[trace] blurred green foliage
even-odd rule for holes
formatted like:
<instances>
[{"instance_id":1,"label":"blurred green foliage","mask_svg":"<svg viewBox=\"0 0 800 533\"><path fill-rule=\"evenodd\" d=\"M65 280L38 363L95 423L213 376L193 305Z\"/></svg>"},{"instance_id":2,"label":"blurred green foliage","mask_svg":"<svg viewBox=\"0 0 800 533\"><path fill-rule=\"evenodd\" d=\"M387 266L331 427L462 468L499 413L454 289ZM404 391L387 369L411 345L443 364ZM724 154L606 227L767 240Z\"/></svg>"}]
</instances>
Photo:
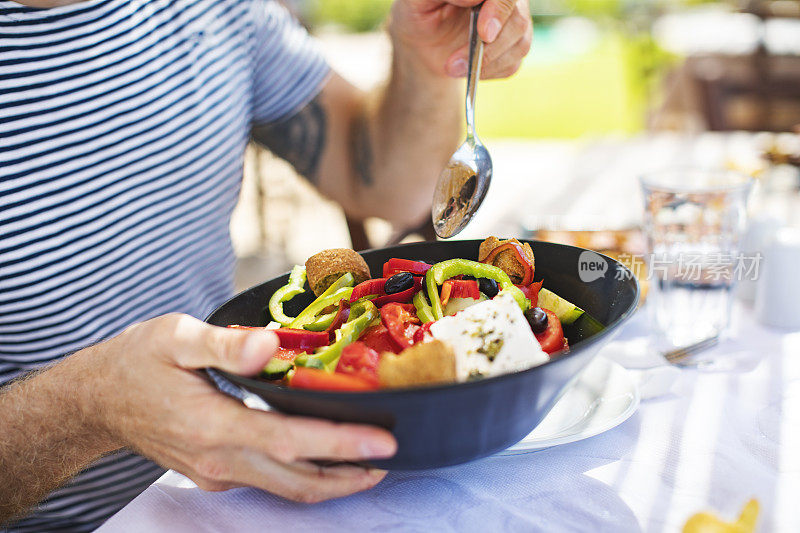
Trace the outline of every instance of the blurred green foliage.
<instances>
[{"instance_id":1,"label":"blurred green foliage","mask_svg":"<svg viewBox=\"0 0 800 533\"><path fill-rule=\"evenodd\" d=\"M650 32L652 23L661 13L715 0L531 0L533 16L536 26L533 53L528 56L519 72L509 80L490 81L481 84L477 119L482 136L487 138L508 137L528 138L545 137L573 138L588 135L615 133L628 134L643 130L648 110L657 102L662 78L667 68L677 60L658 47ZM380 28L390 9L393 0L301 0L306 18L315 27L334 25L347 32L366 32ZM586 47L577 46L556 29L561 21L574 16L590 18L596 25L596 35ZM584 36L572 33L580 42Z\"/></svg>"},{"instance_id":2,"label":"blurred green foliage","mask_svg":"<svg viewBox=\"0 0 800 533\"><path fill-rule=\"evenodd\" d=\"M519 72L509 79L483 82L479 88L476 122L483 138L576 138L588 135L631 134L642 130L665 66L675 59L661 51L647 36L632 37L620 31L605 32L596 44L580 53L566 53L548 34L548 30L537 27L533 53L528 56Z\"/></svg>"},{"instance_id":3,"label":"blurred green foliage","mask_svg":"<svg viewBox=\"0 0 800 533\"><path fill-rule=\"evenodd\" d=\"M719 0L543 0L549 7L549 11L561 12L562 14L577 15L591 17L609 17L619 19L623 19L633 11L647 10L651 12L662 12L697 5L709 3L723 3ZM538 10L535 6L534 13Z\"/></svg>"},{"instance_id":4,"label":"blurred green foliage","mask_svg":"<svg viewBox=\"0 0 800 533\"><path fill-rule=\"evenodd\" d=\"M576 15L582 15L591 17L606 16L617 18L621 17L625 13L626 3L620 0L565 0L562 2L565 13Z\"/></svg>"},{"instance_id":5,"label":"blurred green foliage","mask_svg":"<svg viewBox=\"0 0 800 533\"><path fill-rule=\"evenodd\" d=\"M354 32L362 32L376 30L386 18L393 0L310 0L307 5L305 10L311 23L315 26L329 24L341 26L347 30Z\"/></svg>"},{"instance_id":6,"label":"blurred green foliage","mask_svg":"<svg viewBox=\"0 0 800 533\"><path fill-rule=\"evenodd\" d=\"M531 0L531 10L535 17L542 16L542 20L562 16L584 16L603 19L626 20L633 11L661 12L672 9L706 3L719 3L719 0ZM362 32L376 30L386 18L393 0L300 0L302 10L313 26L333 24L352 32Z\"/></svg>"}]
</instances>

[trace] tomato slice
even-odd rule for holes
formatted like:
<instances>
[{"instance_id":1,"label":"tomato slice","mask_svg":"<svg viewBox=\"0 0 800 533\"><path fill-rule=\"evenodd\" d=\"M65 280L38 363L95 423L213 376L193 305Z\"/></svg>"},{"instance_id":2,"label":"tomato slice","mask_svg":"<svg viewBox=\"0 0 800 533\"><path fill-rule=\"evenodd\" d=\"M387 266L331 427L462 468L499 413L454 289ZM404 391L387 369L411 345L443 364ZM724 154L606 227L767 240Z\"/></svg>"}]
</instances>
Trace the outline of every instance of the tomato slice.
<instances>
[{"instance_id":1,"label":"tomato slice","mask_svg":"<svg viewBox=\"0 0 800 533\"><path fill-rule=\"evenodd\" d=\"M278 359L292 361L299 355L306 352L301 349L291 349L279 347L277 351L273 354L273 358Z\"/></svg>"},{"instance_id":2,"label":"tomato slice","mask_svg":"<svg viewBox=\"0 0 800 533\"><path fill-rule=\"evenodd\" d=\"M420 329L415 332L413 338L414 344L424 341L427 335L429 335L431 326L436 322L432 321L421 325Z\"/></svg>"},{"instance_id":3,"label":"tomato slice","mask_svg":"<svg viewBox=\"0 0 800 533\"><path fill-rule=\"evenodd\" d=\"M384 352L389 352L397 354L403 350L393 339L385 325L382 323L371 327L366 330L358 340L363 343L380 354Z\"/></svg>"},{"instance_id":4,"label":"tomato slice","mask_svg":"<svg viewBox=\"0 0 800 533\"><path fill-rule=\"evenodd\" d=\"M343 348L342 354L337 365L336 372L355 376L375 384L379 384L378 373L378 365L380 358L379 353L362 342L357 341Z\"/></svg>"},{"instance_id":5,"label":"tomato slice","mask_svg":"<svg viewBox=\"0 0 800 533\"><path fill-rule=\"evenodd\" d=\"M390 258L383 266L383 277L387 278L399 272L408 272L416 276L420 276L425 275L432 265L424 262L398 258Z\"/></svg>"},{"instance_id":6,"label":"tomato slice","mask_svg":"<svg viewBox=\"0 0 800 533\"><path fill-rule=\"evenodd\" d=\"M381 320L388 330L391 337L397 344L403 348L411 347L414 343L414 335L420 328L420 321L416 313L416 307L412 304L390 303L383 306L380 310Z\"/></svg>"},{"instance_id":7,"label":"tomato slice","mask_svg":"<svg viewBox=\"0 0 800 533\"><path fill-rule=\"evenodd\" d=\"M552 354L566 348L566 343L561 324L557 315L550 310L544 309L548 317L548 325L544 332L535 335L541 346L542 350L549 354Z\"/></svg>"},{"instance_id":8,"label":"tomato slice","mask_svg":"<svg viewBox=\"0 0 800 533\"><path fill-rule=\"evenodd\" d=\"M365 391L377 389L378 385L356 376L340 373L331 373L318 369L302 367L296 367L289 382L290 387L304 389L332 391Z\"/></svg>"}]
</instances>

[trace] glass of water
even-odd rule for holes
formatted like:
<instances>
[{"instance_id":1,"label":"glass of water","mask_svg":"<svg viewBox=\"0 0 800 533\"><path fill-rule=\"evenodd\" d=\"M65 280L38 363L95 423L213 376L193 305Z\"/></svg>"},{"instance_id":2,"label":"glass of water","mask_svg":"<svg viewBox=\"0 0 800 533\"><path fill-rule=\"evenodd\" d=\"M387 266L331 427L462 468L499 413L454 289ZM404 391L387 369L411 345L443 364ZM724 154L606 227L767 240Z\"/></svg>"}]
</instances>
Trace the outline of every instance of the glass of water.
<instances>
[{"instance_id":1,"label":"glass of water","mask_svg":"<svg viewBox=\"0 0 800 533\"><path fill-rule=\"evenodd\" d=\"M739 246L746 225L746 204L753 180L748 176L734 171L693 169L676 169L644 175L641 180L645 201L645 230L648 241L647 263L650 288L647 301L656 347L661 352L684 347L723 333L729 324L736 280L746 274L743 270L753 267L740 254Z\"/></svg>"}]
</instances>

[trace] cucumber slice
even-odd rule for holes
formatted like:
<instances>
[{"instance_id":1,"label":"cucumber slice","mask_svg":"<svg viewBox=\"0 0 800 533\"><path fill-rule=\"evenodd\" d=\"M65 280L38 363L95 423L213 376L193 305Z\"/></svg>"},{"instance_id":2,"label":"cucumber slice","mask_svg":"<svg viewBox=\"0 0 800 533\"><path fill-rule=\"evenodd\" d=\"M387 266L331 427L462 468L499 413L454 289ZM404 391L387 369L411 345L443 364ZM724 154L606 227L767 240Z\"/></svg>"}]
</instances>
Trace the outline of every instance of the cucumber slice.
<instances>
[{"instance_id":1,"label":"cucumber slice","mask_svg":"<svg viewBox=\"0 0 800 533\"><path fill-rule=\"evenodd\" d=\"M293 362L288 360L282 359L272 358L261 372L260 377L270 380L282 379L293 366Z\"/></svg>"},{"instance_id":2,"label":"cucumber slice","mask_svg":"<svg viewBox=\"0 0 800 533\"><path fill-rule=\"evenodd\" d=\"M538 295L538 306L549 310L555 313L559 318L562 324L566 325L571 324L577 320L585 311L545 288L541 288Z\"/></svg>"},{"instance_id":3,"label":"cucumber slice","mask_svg":"<svg viewBox=\"0 0 800 533\"><path fill-rule=\"evenodd\" d=\"M451 316L464 309L488 299L483 293L480 293L480 298L476 300L471 298L451 298L443 310L443 314L446 316Z\"/></svg>"}]
</instances>

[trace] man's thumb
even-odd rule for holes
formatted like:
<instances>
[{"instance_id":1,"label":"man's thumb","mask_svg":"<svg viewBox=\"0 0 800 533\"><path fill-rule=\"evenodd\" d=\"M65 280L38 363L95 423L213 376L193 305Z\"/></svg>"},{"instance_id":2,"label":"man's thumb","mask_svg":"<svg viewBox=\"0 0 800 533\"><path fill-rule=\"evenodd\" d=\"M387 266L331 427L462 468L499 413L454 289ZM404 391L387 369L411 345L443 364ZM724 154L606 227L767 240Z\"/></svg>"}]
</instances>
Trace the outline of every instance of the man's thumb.
<instances>
[{"instance_id":1,"label":"man's thumb","mask_svg":"<svg viewBox=\"0 0 800 533\"><path fill-rule=\"evenodd\" d=\"M260 329L237 329L212 326L190 318L177 326L175 332L179 347L176 359L180 366L193 369L211 367L242 375L254 375L264 368L279 346L277 335L272 331Z\"/></svg>"}]
</instances>

